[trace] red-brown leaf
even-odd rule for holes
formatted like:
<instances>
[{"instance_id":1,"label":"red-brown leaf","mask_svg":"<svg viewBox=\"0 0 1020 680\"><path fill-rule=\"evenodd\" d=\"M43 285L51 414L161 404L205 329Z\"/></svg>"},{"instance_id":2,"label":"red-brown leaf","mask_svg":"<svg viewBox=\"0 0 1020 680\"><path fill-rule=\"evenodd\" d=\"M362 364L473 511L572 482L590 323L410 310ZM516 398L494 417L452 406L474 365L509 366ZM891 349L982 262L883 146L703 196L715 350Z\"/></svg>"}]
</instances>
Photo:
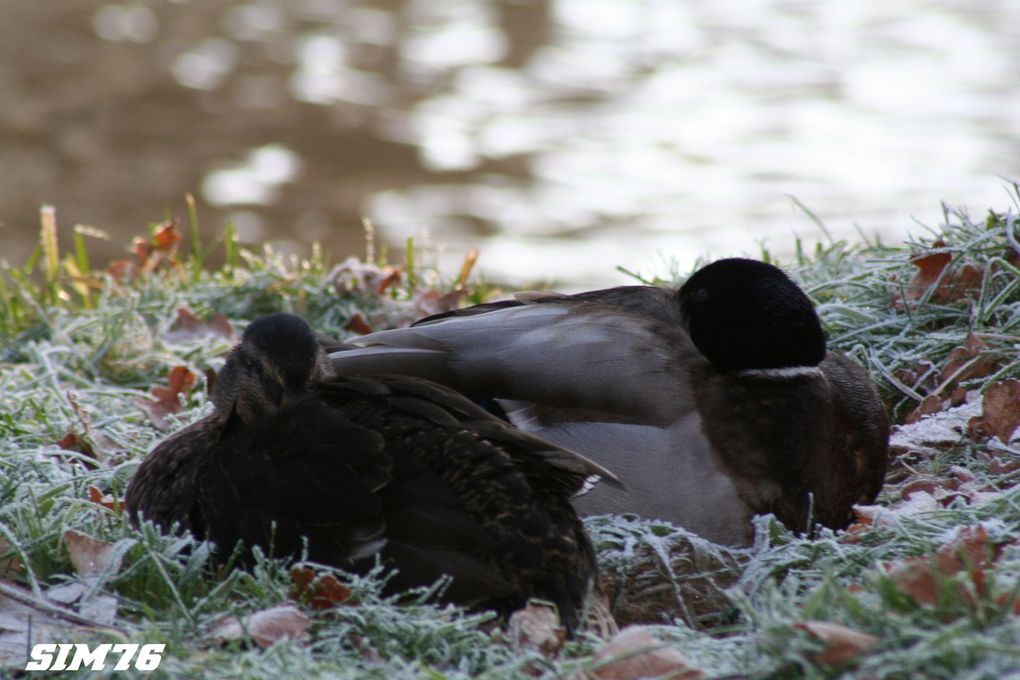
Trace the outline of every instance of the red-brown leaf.
<instances>
[{"instance_id":1,"label":"red-brown leaf","mask_svg":"<svg viewBox=\"0 0 1020 680\"><path fill-rule=\"evenodd\" d=\"M975 438L992 437L997 437L1004 442L1008 442L1016 429L1020 424L1020 381L1013 379L1009 379L989 385L984 394L982 409L982 414L971 419L968 424L968 434Z\"/></svg>"},{"instance_id":2,"label":"red-brown leaf","mask_svg":"<svg viewBox=\"0 0 1020 680\"><path fill-rule=\"evenodd\" d=\"M136 265L126 260L115 260L107 267L107 271L114 280L118 282L123 282L125 278L132 277L136 274Z\"/></svg>"},{"instance_id":3,"label":"red-brown leaf","mask_svg":"<svg viewBox=\"0 0 1020 680\"><path fill-rule=\"evenodd\" d=\"M432 315L447 312L457 308L465 294L462 289L456 289L450 292L444 293L430 289L416 292L414 298L416 308L420 311L422 315Z\"/></svg>"},{"instance_id":4,"label":"red-brown leaf","mask_svg":"<svg viewBox=\"0 0 1020 680\"><path fill-rule=\"evenodd\" d=\"M216 313L206 321L201 320L186 308L182 307L177 310L177 315L166 334L166 339L173 342L179 342L209 336L218 336L232 341L236 337L230 321L222 313Z\"/></svg>"},{"instance_id":5,"label":"red-brown leaf","mask_svg":"<svg viewBox=\"0 0 1020 680\"><path fill-rule=\"evenodd\" d=\"M146 240L136 236L133 240L132 248L132 252L139 260L140 265L144 268L153 252L153 245Z\"/></svg>"},{"instance_id":6,"label":"red-brown leaf","mask_svg":"<svg viewBox=\"0 0 1020 680\"><path fill-rule=\"evenodd\" d=\"M911 258L911 262L918 270L912 280L911 286L927 288L937 280L952 259L951 253L937 250L946 247L945 241L938 240L934 242L928 252L921 253Z\"/></svg>"},{"instance_id":7,"label":"red-brown leaf","mask_svg":"<svg viewBox=\"0 0 1020 680\"><path fill-rule=\"evenodd\" d=\"M24 565L19 556L5 539L0 538L0 578L9 578L21 573L24 571Z\"/></svg>"},{"instance_id":8,"label":"red-brown leaf","mask_svg":"<svg viewBox=\"0 0 1020 680\"><path fill-rule=\"evenodd\" d=\"M939 382L944 383L952 378L956 382L961 382L972 378L990 375L998 367L999 361L995 355L987 351L990 347L972 332L967 335L963 345L953 349L947 357L945 365L939 375Z\"/></svg>"},{"instance_id":9,"label":"red-brown leaf","mask_svg":"<svg viewBox=\"0 0 1020 680\"><path fill-rule=\"evenodd\" d=\"M176 219L161 224L155 229L153 237L153 244L157 249L166 254L170 254L176 251L177 246L181 240L182 236L178 228Z\"/></svg>"},{"instance_id":10,"label":"red-brown leaf","mask_svg":"<svg viewBox=\"0 0 1020 680\"><path fill-rule=\"evenodd\" d=\"M384 293L389 287L400 282L402 278L402 274L401 270L391 267L387 267L384 271L385 276L380 280L377 286L377 293L380 294Z\"/></svg>"},{"instance_id":11,"label":"red-brown leaf","mask_svg":"<svg viewBox=\"0 0 1020 680\"><path fill-rule=\"evenodd\" d=\"M968 574L978 596L985 595L985 584L984 571L995 563L1002 551L1002 546L990 543L986 529L980 524L973 527L965 527L959 530L953 540L942 546L935 555L902 559L885 565L890 577L900 589L919 604L935 605L938 601L938 583L964 572ZM973 598L968 590L958 587L956 591L960 598L972 604Z\"/></svg>"},{"instance_id":12,"label":"red-brown leaf","mask_svg":"<svg viewBox=\"0 0 1020 680\"><path fill-rule=\"evenodd\" d=\"M944 274L945 269L953 262L953 255L944 249L947 244L939 239L931 245L930 249L916 254L910 261L918 268L904 291L902 298L898 294L893 297L892 308L905 309L904 298L907 304L921 299L935 282L941 280L938 286L931 294L931 300L939 302L952 302L979 288L983 278L983 271L972 263L966 262L957 266L955 270Z\"/></svg>"},{"instance_id":13,"label":"red-brown leaf","mask_svg":"<svg viewBox=\"0 0 1020 680\"><path fill-rule=\"evenodd\" d=\"M932 478L919 478L913 480L905 485L902 490L902 498L909 499L911 495L921 492L928 493L934 495L937 489L943 488L942 484L937 480Z\"/></svg>"},{"instance_id":14,"label":"red-brown leaf","mask_svg":"<svg viewBox=\"0 0 1020 680\"><path fill-rule=\"evenodd\" d=\"M794 625L795 628L806 631L823 642L826 646L814 656L819 664L830 668L841 666L870 649L880 641L877 637L836 623L821 621L809 621Z\"/></svg>"},{"instance_id":15,"label":"red-brown leaf","mask_svg":"<svg viewBox=\"0 0 1020 680\"><path fill-rule=\"evenodd\" d=\"M352 317L345 328L363 335L371 333L374 331L360 312L356 312Z\"/></svg>"},{"instance_id":16,"label":"red-brown leaf","mask_svg":"<svg viewBox=\"0 0 1020 680\"><path fill-rule=\"evenodd\" d=\"M346 602L351 598L352 592L349 588L338 580L335 575L328 573L317 575L313 570L306 568L294 568L291 572L291 577L294 584L292 594L295 599L308 603L315 610L330 609Z\"/></svg>"},{"instance_id":17,"label":"red-brown leaf","mask_svg":"<svg viewBox=\"0 0 1020 680\"><path fill-rule=\"evenodd\" d=\"M94 503L110 510L117 514L121 513L123 509L123 502L119 501L110 494L104 494L98 487L90 485L87 489L90 501Z\"/></svg>"},{"instance_id":18,"label":"red-brown leaf","mask_svg":"<svg viewBox=\"0 0 1020 680\"><path fill-rule=\"evenodd\" d=\"M150 389L152 395L156 397L155 401L140 399L135 402L148 412L154 424L161 429L165 429L170 425L166 417L181 410L180 396L186 396L194 385L196 378L195 374L186 367L180 365L175 367L168 373L168 386L155 386Z\"/></svg>"},{"instance_id":19,"label":"red-brown leaf","mask_svg":"<svg viewBox=\"0 0 1020 680\"><path fill-rule=\"evenodd\" d=\"M91 445L76 433L70 432L58 441L57 444L61 449L75 451L81 453L94 460L97 458ZM93 469L98 466L92 465Z\"/></svg>"},{"instance_id":20,"label":"red-brown leaf","mask_svg":"<svg viewBox=\"0 0 1020 680\"><path fill-rule=\"evenodd\" d=\"M939 395L932 394L925 397L920 403L905 419L906 424L916 423L926 416L943 411L945 406L942 399Z\"/></svg>"}]
</instances>

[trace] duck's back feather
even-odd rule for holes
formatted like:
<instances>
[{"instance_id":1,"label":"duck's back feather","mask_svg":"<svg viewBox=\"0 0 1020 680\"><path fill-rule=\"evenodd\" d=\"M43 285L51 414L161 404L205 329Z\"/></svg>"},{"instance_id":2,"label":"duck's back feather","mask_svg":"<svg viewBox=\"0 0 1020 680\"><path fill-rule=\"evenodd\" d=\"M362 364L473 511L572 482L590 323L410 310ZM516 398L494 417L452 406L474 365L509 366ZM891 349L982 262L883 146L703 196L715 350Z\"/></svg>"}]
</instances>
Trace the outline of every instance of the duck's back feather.
<instances>
[{"instance_id":1,"label":"duck's back feather","mask_svg":"<svg viewBox=\"0 0 1020 680\"><path fill-rule=\"evenodd\" d=\"M487 310L448 315L417 326L366 335L356 342L365 349L330 354L333 366L342 376L399 372L435 380L473 398L503 398L545 404L560 409L582 409L600 412L603 419L668 425L679 411L693 409L693 400L683 378L686 374L685 363L699 360L699 355L682 329L620 306L613 295L610 302L573 296L539 303L501 305Z\"/></svg>"}]
</instances>

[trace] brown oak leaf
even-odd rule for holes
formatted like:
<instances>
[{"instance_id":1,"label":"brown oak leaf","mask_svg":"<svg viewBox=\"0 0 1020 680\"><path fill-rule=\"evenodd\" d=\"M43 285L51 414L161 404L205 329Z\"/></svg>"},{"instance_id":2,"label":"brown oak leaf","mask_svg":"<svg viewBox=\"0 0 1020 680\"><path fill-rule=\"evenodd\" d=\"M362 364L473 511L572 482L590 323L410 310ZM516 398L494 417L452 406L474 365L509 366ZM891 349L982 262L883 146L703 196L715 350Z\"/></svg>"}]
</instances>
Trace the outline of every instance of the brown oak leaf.
<instances>
[{"instance_id":1,"label":"brown oak leaf","mask_svg":"<svg viewBox=\"0 0 1020 680\"><path fill-rule=\"evenodd\" d=\"M974 438L997 437L1003 442L1008 442L1016 429L1020 424L1020 381L1012 378L989 385L985 390L981 415L970 419L968 423L968 434Z\"/></svg>"},{"instance_id":2,"label":"brown oak leaf","mask_svg":"<svg viewBox=\"0 0 1020 680\"><path fill-rule=\"evenodd\" d=\"M115 553L113 544L84 534L74 529L67 529L64 533L64 537L75 572L82 578L94 578L106 571L116 573L120 568L121 556Z\"/></svg>"},{"instance_id":3,"label":"brown oak leaf","mask_svg":"<svg viewBox=\"0 0 1020 680\"><path fill-rule=\"evenodd\" d=\"M177 310L175 319L165 334L166 341L179 342L210 336L218 336L230 341L235 339L234 330L229 320L221 313L216 313L206 321L201 320L186 308L182 307Z\"/></svg>"},{"instance_id":4,"label":"brown oak leaf","mask_svg":"<svg viewBox=\"0 0 1020 680\"><path fill-rule=\"evenodd\" d=\"M961 528L953 539L944 545L933 555L907 558L884 564L889 576L901 590L919 604L936 605L939 600L939 585L948 579L962 573L967 573L978 597L986 595L985 570L992 566L1001 554L1003 546L989 542L987 531L982 524ZM953 587L957 595L966 602L973 604L973 594L959 583L942 587Z\"/></svg>"},{"instance_id":5,"label":"brown oak leaf","mask_svg":"<svg viewBox=\"0 0 1020 680\"><path fill-rule=\"evenodd\" d=\"M894 295L890 305L895 309L903 310L910 304L923 298L931 287L938 281L938 287L930 294L930 299L936 302L951 302L960 299L969 293L980 288L984 275L982 270L971 262L959 263L953 271L944 274L947 267L953 263L953 254L946 249L946 242L937 239L926 251L919 252L912 257L911 262L918 269L903 291L902 296L898 293Z\"/></svg>"},{"instance_id":6,"label":"brown oak leaf","mask_svg":"<svg viewBox=\"0 0 1020 680\"><path fill-rule=\"evenodd\" d=\"M806 631L824 643L825 647L815 654L815 659L820 664L829 668L841 666L873 647L881 640L877 637L836 623L823 621L807 621L803 623L795 624L795 628Z\"/></svg>"},{"instance_id":7,"label":"brown oak leaf","mask_svg":"<svg viewBox=\"0 0 1020 680\"><path fill-rule=\"evenodd\" d=\"M653 678L666 677L675 680L693 680L703 677L702 671L693 667L691 662L678 651L656 639L647 627L634 625L625 628L596 651L592 662L587 671L587 676L601 680L632 680L640 678Z\"/></svg>"},{"instance_id":8,"label":"brown oak leaf","mask_svg":"<svg viewBox=\"0 0 1020 680\"><path fill-rule=\"evenodd\" d=\"M268 648L278 641L287 638L303 639L308 635L307 630L311 623L308 617L295 606L291 604L285 604L256 612L244 618L243 622L234 616L224 616L212 625L211 636L222 642L244 639L246 632L260 648Z\"/></svg>"},{"instance_id":9,"label":"brown oak leaf","mask_svg":"<svg viewBox=\"0 0 1020 680\"><path fill-rule=\"evenodd\" d=\"M356 312L351 318L345 327L347 329L363 335L374 332L371 326L366 320L361 312Z\"/></svg>"},{"instance_id":10,"label":"brown oak leaf","mask_svg":"<svg viewBox=\"0 0 1020 680\"><path fill-rule=\"evenodd\" d=\"M136 403L148 413L153 423L160 429L165 429L169 427L168 416L181 410L180 396L186 396L194 385L196 378L194 373L184 366L179 365L172 368L168 375L168 386L153 386L150 391L157 400L137 399Z\"/></svg>"},{"instance_id":11,"label":"brown oak leaf","mask_svg":"<svg viewBox=\"0 0 1020 680\"><path fill-rule=\"evenodd\" d=\"M351 589L339 581L335 575L329 573L317 574L312 569L298 567L291 570L291 578L294 585L292 595L296 600L308 603L312 608L317 610L333 608L338 605L348 602L352 595Z\"/></svg>"},{"instance_id":12,"label":"brown oak leaf","mask_svg":"<svg viewBox=\"0 0 1020 680\"><path fill-rule=\"evenodd\" d=\"M87 487L90 502L99 505L112 511L117 514L121 513L123 509L123 502L118 500L109 494L105 494L96 486L91 485Z\"/></svg>"},{"instance_id":13,"label":"brown oak leaf","mask_svg":"<svg viewBox=\"0 0 1020 680\"><path fill-rule=\"evenodd\" d=\"M963 345L953 349L947 357L945 365L939 375L939 383L946 383L951 380L955 382L961 382L972 378L990 375L999 365L998 357L987 351L990 347L971 331L966 337Z\"/></svg>"}]
</instances>

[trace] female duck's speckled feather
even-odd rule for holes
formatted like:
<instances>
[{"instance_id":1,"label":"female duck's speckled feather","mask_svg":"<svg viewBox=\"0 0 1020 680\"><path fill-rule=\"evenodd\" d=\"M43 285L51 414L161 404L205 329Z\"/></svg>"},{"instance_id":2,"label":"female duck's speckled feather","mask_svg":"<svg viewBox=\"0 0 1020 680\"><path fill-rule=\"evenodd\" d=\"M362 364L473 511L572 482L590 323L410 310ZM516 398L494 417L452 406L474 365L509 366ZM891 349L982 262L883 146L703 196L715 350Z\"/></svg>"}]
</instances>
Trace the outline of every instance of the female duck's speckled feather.
<instances>
[{"instance_id":1,"label":"female duck's speckled feather","mask_svg":"<svg viewBox=\"0 0 1020 680\"><path fill-rule=\"evenodd\" d=\"M866 372L839 354L827 353L821 325L807 296L778 268L754 260L730 259L712 263L693 274L678 291L636 285L571 295L532 293L423 319L410 328L374 333L356 341L362 348L330 354L335 367L343 375L367 375L386 369L434 379L478 400L497 399L514 425L588 456L616 473L626 488L599 485L574 503L583 513L630 512L673 521L720 543L745 543L751 539L750 515L771 512L795 530L805 530L811 520L836 528L848 524L853 503L870 503L881 488L886 466L889 421Z\"/></svg>"},{"instance_id":2,"label":"female duck's speckled feather","mask_svg":"<svg viewBox=\"0 0 1020 680\"><path fill-rule=\"evenodd\" d=\"M275 315L254 321L229 356L214 390L215 413L161 442L142 463L127 491L127 509L134 519L141 515L167 528L175 523L213 541L225 555L241 540L247 550L256 545L276 555L298 556L306 549L310 560L357 570L372 568L377 558L399 569L387 585L393 591L430 584L446 573L454 578L444 597L451 601L508 611L523 605L530 596L556 601L566 624L573 627L595 574L594 551L569 501L589 476L609 474L588 460L507 425L447 388L407 376L331 379L329 365L305 321L291 315Z\"/></svg>"}]
</instances>

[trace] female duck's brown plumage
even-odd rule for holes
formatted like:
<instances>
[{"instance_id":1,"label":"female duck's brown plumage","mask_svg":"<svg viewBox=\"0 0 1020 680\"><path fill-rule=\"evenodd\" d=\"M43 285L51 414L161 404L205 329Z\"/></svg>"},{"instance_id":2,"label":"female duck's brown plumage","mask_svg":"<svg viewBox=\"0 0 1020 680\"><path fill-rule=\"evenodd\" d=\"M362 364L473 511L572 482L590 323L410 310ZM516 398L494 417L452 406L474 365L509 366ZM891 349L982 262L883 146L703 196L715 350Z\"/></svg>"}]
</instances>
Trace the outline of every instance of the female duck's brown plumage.
<instances>
[{"instance_id":1,"label":"female duck's brown plumage","mask_svg":"<svg viewBox=\"0 0 1020 680\"><path fill-rule=\"evenodd\" d=\"M380 559L398 570L388 583L390 591L430 584L445 574L454 578L444 597L453 602L510 611L536 596L557 603L566 626L574 626L595 573L594 551L569 501L590 475L610 475L584 458L504 424L451 390L419 379L399 376L333 379L329 363L305 321L292 315L278 314L253 321L227 359L213 393L215 413L159 443L140 466L127 491L127 510L135 521L141 516L168 528L175 523L213 541L224 556L241 540L247 556L255 545L275 555L298 556L307 548L308 559L355 570L370 569Z\"/></svg>"}]
</instances>

